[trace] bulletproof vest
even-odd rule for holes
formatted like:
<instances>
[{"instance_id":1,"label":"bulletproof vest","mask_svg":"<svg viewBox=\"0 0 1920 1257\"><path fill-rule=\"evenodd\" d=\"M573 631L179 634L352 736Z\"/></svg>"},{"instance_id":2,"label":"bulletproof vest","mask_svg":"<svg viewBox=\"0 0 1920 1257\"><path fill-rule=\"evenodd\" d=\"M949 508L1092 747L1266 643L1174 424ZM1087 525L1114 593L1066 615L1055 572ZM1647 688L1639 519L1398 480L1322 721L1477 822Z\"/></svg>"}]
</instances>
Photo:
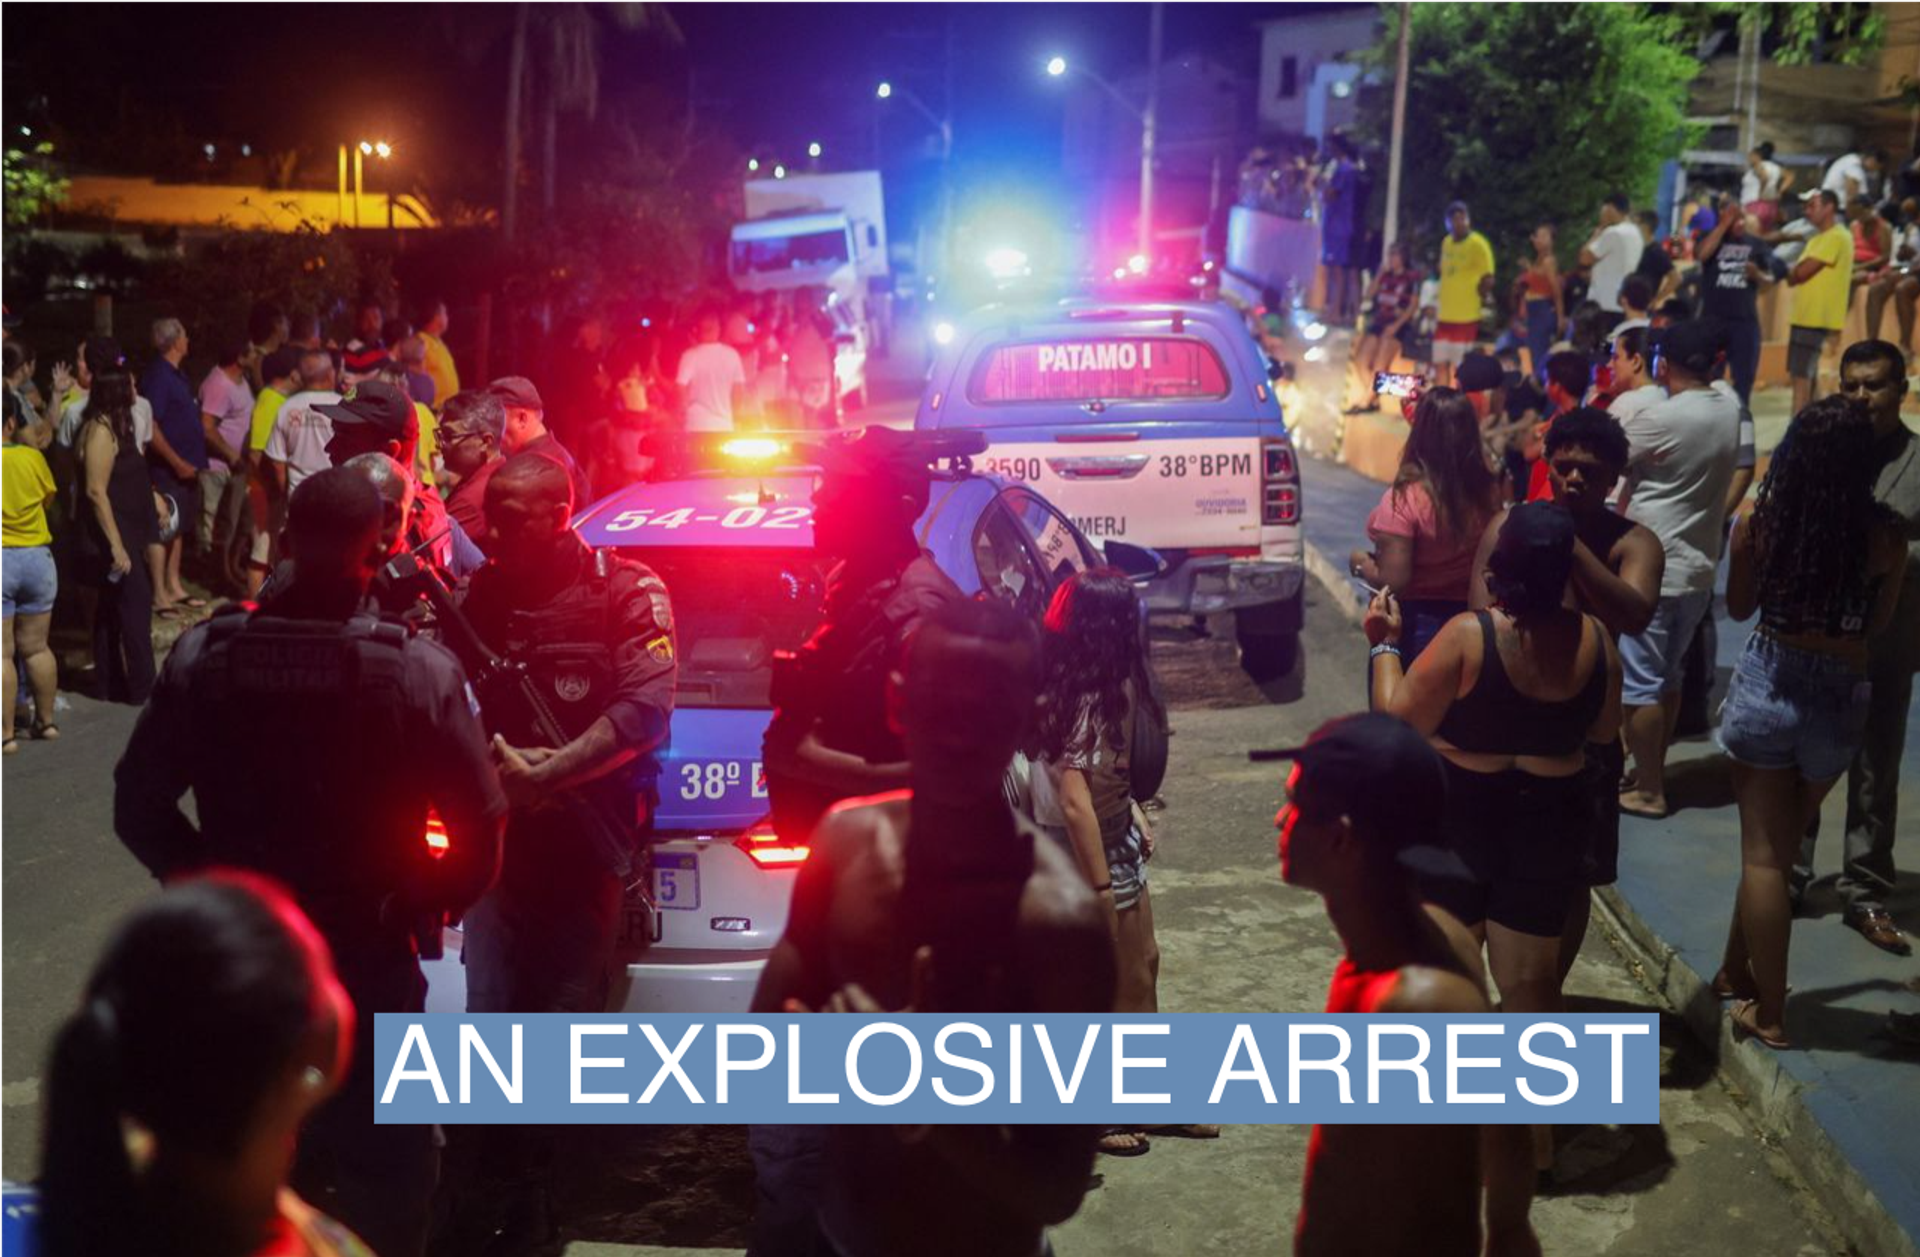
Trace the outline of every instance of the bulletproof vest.
<instances>
[{"instance_id":1,"label":"bulletproof vest","mask_svg":"<svg viewBox=\"0 0 1920 1257\"><path fill-rule=\"evenodd\" d=\"M505 621L505 641L492 644L505 656L523 668L567 739L577 738L603 714L615 694L615 652L619 627L612 585L619 563L607 551L595 550L583 576L539 609L509 612ZM487 720L489 731L501 733L515 745L548 745L548 738L539 732L527 704L510 695L489 697Z\"/></svg>"},{"instance_id":2,"label":"bulletproof vest","mask_svg":"<svg viewBox=\"0 0 1920 1257\"><path fill-rule=\"evenodd\" d=\"M393 890L405 876L408 861L423 855L424 789L406 742L406 648L411 632L401 624L361 613L343 622L296 620L263 614L244 604L218 612L208 623L206 645L189 678L194 791L201 828L217 860L263 871L285 881L307 905L332 895L359 899Z\"/></svg>"}]
</instances>

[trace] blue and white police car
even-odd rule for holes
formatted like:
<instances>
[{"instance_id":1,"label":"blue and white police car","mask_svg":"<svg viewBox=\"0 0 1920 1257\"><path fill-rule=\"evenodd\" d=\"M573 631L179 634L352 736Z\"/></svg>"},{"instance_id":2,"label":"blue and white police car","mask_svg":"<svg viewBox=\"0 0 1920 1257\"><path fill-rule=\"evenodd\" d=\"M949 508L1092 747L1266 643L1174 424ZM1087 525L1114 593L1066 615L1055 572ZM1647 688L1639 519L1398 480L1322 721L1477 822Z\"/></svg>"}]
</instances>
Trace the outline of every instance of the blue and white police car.
<instances>
[{"instance_id":1,"label":"blue and white police car","mask_svg":"<svg viewBox=\"0 0 1920 1257\"><path fill-rule=\"evenodd\" d=\"M812 550L812 469L795 465L782 437L745 435L715 441L701 471L630 486L578 514L574 527L589 545L627 551L663 577L672 597L680 665L669 742L662 750L650 849L651 899L630 898L612 1007L635 1012L745 1012L765 959L784 929L794 879L809 848L781 841L767 822L768 798L759 755L769 719L773 656L803 643L821 623L826 572ZM1056 587L1076 572L1105 561L1069 519L1028 485L973 471L964 456L939 465L917 530L922 545L964 592L1005 598L1039 621ZM430 1011L460 1011L465 988L449 947L449 961L430 964ZM1163 744L1135 748L1135 762L1165 761Z\"/></svg>"},{"instance_id":2,"label":"blue and white police car","mask_svg":"<svg viewBox=\"0 0 1920 1257\"><path fill-rule=\"evenodd\" d=\"M1199 615L1233 610L1240 647L1250 669L1271 674L1292 668L1302 621L1304 578L1301 489L1295 453L1262 353L1233 308L1219 303L1180 300L1075 298L1051 303L988 306L961 322L938 354L914 422L921 431L982 430L990 441L983 469L1045 495L1095 542L1114 539L1158 552L1164 567L1144 588L1150 611Z\"/></svg>"}]
</instances>

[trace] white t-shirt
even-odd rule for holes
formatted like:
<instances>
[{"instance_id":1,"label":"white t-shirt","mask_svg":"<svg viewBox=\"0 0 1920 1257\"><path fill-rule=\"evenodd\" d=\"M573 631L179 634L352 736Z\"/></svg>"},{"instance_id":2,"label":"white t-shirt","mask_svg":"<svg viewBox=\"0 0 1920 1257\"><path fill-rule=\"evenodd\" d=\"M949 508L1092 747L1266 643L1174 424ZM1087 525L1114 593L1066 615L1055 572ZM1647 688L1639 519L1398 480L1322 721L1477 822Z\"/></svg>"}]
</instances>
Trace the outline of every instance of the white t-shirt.
<instances>
[{"instance_id":1,"label":"white t-shirt","mask_svg":"<svg viewBox=\"0 0 1920 1257\"><path fill-rule=\"evenodd\" d=\"M731 345L716 342L695 345L683 352L676 374L677 383L686 391L686 428L690 431L729 431L733 429L732 388L746 385L744 365L738 352Z\"/></svg>"},{"instance_id":2,"label":"white t-shirt","mask_svg":"<svg viewBox=\"0 0 1920 1257\"><path fill-rule=\"evenodd\" d=\"M1740 198L1743 205L1763 200L1777 200L1783 172L1778 163L1762 160L1757 174L1754 167L1749 166L1742 177Z\"/></svg>"},{"instance_id":3,"label":"white t-shirt","mask_svg":"<svg viewBox=\"0 0 1920 1257\"><path fill-rule=\"evenodd\" d=\"M1591 246L1595 259L1591 272L1589 296L1608 312L1620 312L1619 289L1622 282L1638 265L1645 243L1636 225L1630 220L1623 220L1601 232Z\"/></svg>"},{"instance_id":4,"label":"white t-shirt","mask_svg":"<svg viewBox=\"0 0 1920 1257\"><path fill-rule=\"evenodd\" d=\"M1629 442L1626 516L1648 527L1660 540L1667 555L1660 596L1671 597L1712 589L1724 539L1723 518L1726 493L1736 466L1742 412L1737 395L1708 387L1688 390L1649 405L1621 423Z\"/></svg>"},{"instance_id":5,"label":"white t-shirt","mask_svg":"<svg viewBox=\"0 0 1920 1257\"><path fill-rule=\"evenodd\" d=\"M55 440L69 448L78 448L76 444L89 398L87 393L79 393L63 410L55 431ZM145 398L136 395L132 408L132 426L136 447L144 453L150 441L153 425L151 405Z\"/></svg>"},{"instance_id":6,"label":"white t-shirt","mask_svg":"<svg viewBox=\"0 0 1920 1257\"><path fill-rule=\"evenodd\" d=\"M330 391L302 391L291 396L281 406L265 445L267 459L287 463L289 494L307 477L332 466L326 447L332 436L331 420L325 415L311 409L315 405L339 403L342 399L338 393Z\"/></svg>"},{"instance_id":7,"label":"white t-shirt","mask_svg":"<svg viewBox=\"0 0 1920 1257\"><path fill-rule=\"evenodd\" d=\"M1830 165L1821 185L1823 189L1830 190L1840 197L1842 212L1846 209L1847 182L1852 179L1858 186L1858 194L1865 195L1870 183L1869 174L1859 153L1849 153L1834 160Z\"/></svg>"},{"instance_id":8,"label":"white t-shirt","mask_svg":"<svg viewBox=\"0 0 1920 1257\"><path fill-rule=\"evenodd\" d=\"M209 371L200 388L199 401L203 414L214 414L218 419L216 430L229 447L244 453L249 432L254 399L251 387L244 376L237 380L230 378L217 366ZM227 462L209 453L210 467L215 470L229 470Z\"/></svg>"}]
</instances>

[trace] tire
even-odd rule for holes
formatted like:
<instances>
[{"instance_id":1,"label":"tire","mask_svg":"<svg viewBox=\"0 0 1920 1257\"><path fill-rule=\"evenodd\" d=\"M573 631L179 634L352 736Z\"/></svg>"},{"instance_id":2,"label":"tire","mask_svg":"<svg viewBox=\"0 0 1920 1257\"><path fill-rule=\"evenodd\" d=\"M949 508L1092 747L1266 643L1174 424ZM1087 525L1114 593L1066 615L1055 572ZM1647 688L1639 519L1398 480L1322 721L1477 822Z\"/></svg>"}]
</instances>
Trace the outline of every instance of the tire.
<instances>
[{"instance_id":1,"label":"tire","mask_svg":"<svg viewBox=\"0 0 1920 1257\"><path fill-rule=\"evenodd\" d=\"M1165 780L1169 758L1169 732L1164 722L1140 717L1135 720L1129 753L1130 771L1129 778L1132 797L1143 805L1156 796ZM1164 704L1164 696L1157 676L1152 675L1149 664L1149 682L1154 696Z\"/></svg>"},{"instance_id":2,"label":"tire","mask_svg":"<svg viewBox=\"0 0 1920 1257\"><path fill-rule=\"evenodd\" d=\"M1273 634L1251 633L1241 630L1237 634L1242 666L1247 673L1257 681L1269 680L1284 676L1293 670L1297 663L1300 651L1300 639L1298 634Z\"/></svg>"}]
</instances>

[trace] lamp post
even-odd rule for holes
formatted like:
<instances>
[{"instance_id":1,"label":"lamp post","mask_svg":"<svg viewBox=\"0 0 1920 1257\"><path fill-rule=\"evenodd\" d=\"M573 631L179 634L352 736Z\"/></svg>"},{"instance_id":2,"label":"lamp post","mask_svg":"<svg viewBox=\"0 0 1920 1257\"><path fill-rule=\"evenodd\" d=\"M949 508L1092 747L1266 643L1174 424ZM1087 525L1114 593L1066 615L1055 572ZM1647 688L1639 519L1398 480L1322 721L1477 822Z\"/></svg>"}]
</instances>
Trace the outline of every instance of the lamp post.
<instances>
[{"instance_id":1,"label":"lamp post","mask_svg":"<svg viewBox=\"0 0 1920 1257\"><path fill-rule=\"evenodd\" d=\"M897 98L907 103L934 127L940 138L940 223L939 234L942 269L948 269L945 253L951 244L952 192L950 167L953 136L951 121L935 112L918 96L910 90L886 80L876 86L875 98L885 101Z\"/></svg>"},{"instance_id":2,"label":"lamp post","mask_svg":"<svg viewBox=\"0 0 1920 1257\"><path fill-rule=\"evenodd\" d=\"M1163 20L1162 5L1157 2L1151 5L1146 99L1144 106L1137 106L1113 84L1096 73L1056 55L1047 60L1045 70L1050 77L1061 78L1071 71L1095 83L1141 125L1140 157L1141 161L1140 200L1137 246L1138 254L1151 265L1153 254L1154 164L1157 130L1158 74L1162 40Z\"/></svg>"}]
</instances>

